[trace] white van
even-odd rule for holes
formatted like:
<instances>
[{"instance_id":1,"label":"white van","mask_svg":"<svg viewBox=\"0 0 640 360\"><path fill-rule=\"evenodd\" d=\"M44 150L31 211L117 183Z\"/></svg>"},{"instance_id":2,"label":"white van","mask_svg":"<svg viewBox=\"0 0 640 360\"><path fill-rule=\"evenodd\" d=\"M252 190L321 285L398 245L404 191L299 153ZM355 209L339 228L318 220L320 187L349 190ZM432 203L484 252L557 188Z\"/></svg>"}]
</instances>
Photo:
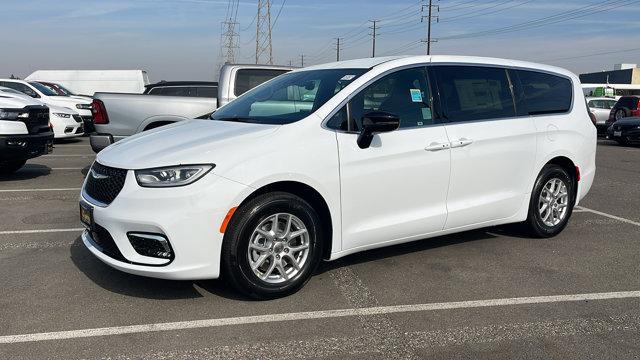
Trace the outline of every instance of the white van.
<instances>
[{"instance_id":1,"label":"white van","mask_svg":"<svg viewBox=\"0 0 640 360\"><path fill-rule=\"evenodd\" d=\"M303 286L321 259L332 260L364 250L500 224L523 223L534 237L552 237L564 230L574 207L591 188L595 173L596 131L590 119L578 77L560 68L511 60L450 56L415 56L353 60L298 69L266 82L217 110L210 120L185 121L127 138L98 153L81 191L81 218L88 228L81 237L89 250L104 262L125 272L166 279L198 279L224 276L242 292L259 299L287 295Z\"/></svg>"},{"instance_id":2,"label":"white van","mask_svg":"<svg viewBox=\"0 0 640 360\"><path fill-rule=\"evenodd\" d=\"M145 85L149 84L148 73L144 70L38 70L26 77L27 81L39 81L55 83L63 86L76 94L90 96L97 92L117 92L141 94L145 89Z\"/></svg>"}]
</instances>

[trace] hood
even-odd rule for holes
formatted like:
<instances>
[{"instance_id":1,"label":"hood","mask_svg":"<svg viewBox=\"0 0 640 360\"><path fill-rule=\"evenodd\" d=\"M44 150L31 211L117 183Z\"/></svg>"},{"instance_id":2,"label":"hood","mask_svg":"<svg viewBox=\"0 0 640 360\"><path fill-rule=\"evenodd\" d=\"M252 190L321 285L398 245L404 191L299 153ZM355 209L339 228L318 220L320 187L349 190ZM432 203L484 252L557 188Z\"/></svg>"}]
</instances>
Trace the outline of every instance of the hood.
<instances>
[{"instance_id":1,"label":"hood","mask_svg":"<svg viewBox=\"0 0 640 360\"><path fill-rule=\"evenodd\" d=\"M104 165L118 168L131 169L138 169L169 166L183 164L193 164L214 163L224 158L226 154L244 150L248 147L260 148L256 144L270 134L276 131L280 126L209 120L187 120L141 133L115 143L99 153L96 160Z\"/></svg>"},{"instance_id":2,"label":"hood","mask_svg":"<svg viewBox=\"0 0 640 360\"><path fill-rule=\"evenodd\" d=\"M76 108L75 104L88 104L92 102L64 96L49 96L43 99L43 101L48 104L60 106L69 108L74 109Z\"/></svg>"},{"instance_id":3,"label":"hood","mask_svg":"<svg viewBox=\"0 0 640 360\"><path fill-rule=\"evenodd\" d=\"M2 92L0 95L0 108L9 108L20 109L26 106L42 106L45 104L40 101L32 98L28 96L24 96L16 94L6 93Z\"/></svg>"},{"instance_id":4,"label":"hood","mask_svg":"<svg viewBox=\"0 0 640 360\"><path fill-rule=\"evenodd\" d=\"M640 125L640 117L630 117L628 118L624 118L619 120L614 123L616 125Z\"/></svg>"},{"instance_id":5,"label":"hood","mask_svg":"<svg viewBox=\"0 0 640 360\"><path fill-rule=\"evenodd\" d=\"M49 107L51 113L61 113L73 115L77 115L79 113L78 112L72 109L55 105L51 105L47 106Z\"/></svg>"}]
</instances>

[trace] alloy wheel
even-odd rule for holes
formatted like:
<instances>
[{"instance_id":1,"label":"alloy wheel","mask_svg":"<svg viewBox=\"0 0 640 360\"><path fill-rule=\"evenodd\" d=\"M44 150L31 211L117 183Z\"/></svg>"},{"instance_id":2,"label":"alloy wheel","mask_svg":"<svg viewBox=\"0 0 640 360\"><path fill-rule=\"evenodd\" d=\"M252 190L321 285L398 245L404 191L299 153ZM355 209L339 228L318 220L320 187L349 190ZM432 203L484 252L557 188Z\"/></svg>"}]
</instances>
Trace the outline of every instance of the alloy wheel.
<instances>
[{"instance_id":1,"label":"alloy wheel","mask_svg":"<svg viewBox=\"0 0 640 360\"><path fill-rule=\"evenodd\" d=\"M569 199L569 195L566 184L561 180L557 178L552 178L543 187L539 197L538 206L538 212L541 220L546 226L553 227L557 225L563 221L567 215Z\"/></svg>"},{"instance_id":2,"label":"alloy wheel","mask_svg":"<svg viewBox=\"0 0 640 360\"><path fill-rule=\"evenodd\" d=\"M263 281L272 284L279 284L289 281L301 272L309 260L309 250L310 240L309 233L303 221L294 215L287 213L278 213L267 217L255 228L250 238L247 253L249 264L254 274Z\"/></svg>"}]
</instances>

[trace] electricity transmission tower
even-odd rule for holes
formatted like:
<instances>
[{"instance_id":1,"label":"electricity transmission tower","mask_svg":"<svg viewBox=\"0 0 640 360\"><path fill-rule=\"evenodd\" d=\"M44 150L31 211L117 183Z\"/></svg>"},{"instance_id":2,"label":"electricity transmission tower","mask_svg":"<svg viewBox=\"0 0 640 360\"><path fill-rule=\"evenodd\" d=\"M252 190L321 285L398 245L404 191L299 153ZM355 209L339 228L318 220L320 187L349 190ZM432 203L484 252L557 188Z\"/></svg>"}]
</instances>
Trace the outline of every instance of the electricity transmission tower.
<instances>
[{"instance_id":1,"label":"electricity transmission tower","mask_svg":"<svg viewBox=\"0 0 640 360\"><path fill-rule=\"evenodd\" d=\"M421 5L421 12L424 13L426 7L427 9L427 15L421 15L421 22L424 22L425 18L427 19L427 39L421 41L427 43L427 55L431 55L431 44L437 41L432 39L431 34L431 29L432 23L434 19L438 22L439 20L439 16L433 14L434 6L439 14L439 5L433 5L433 0L429 0L428 4Z\"/></svg>"},{"instance_id":2,"label":"electricity transmission tower","mask_svg":"<svg viewBox=\"0 0 640 360\"><path fill-rule=\"evenodd\" d=\"M227 20L222 22L221 41L222 48L221 52L224 62L229 63L236 63L236 58L239 47L239 35L236 29L238 23L230 18Z\"/></svg>"},{"instance_id":3,"label":"electricity transmission tower","mask_svg":"<svg viewBox=\"0 0 640 360\"><path fill-rule=\"evenodd\" d=\"M256 18L256 47L255 60L256 64L261 63L273 64L272 39L271 8L271 0L258 0L258 12Z\"/></svg>"}]
</instances>

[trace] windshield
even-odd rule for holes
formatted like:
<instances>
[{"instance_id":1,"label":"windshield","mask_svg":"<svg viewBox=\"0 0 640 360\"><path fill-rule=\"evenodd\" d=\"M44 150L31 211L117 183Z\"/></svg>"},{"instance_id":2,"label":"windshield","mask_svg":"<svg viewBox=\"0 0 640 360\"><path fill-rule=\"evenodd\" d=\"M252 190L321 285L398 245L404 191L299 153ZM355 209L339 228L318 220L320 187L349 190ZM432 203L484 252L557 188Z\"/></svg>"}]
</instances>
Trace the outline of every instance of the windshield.
<instances>
[{"instance_id":1,"label":"windshield","mask_svg":"<svg viewBox=\"0 0 640 360\"><path fill-rule=\"evenodd\" d=\"M29 84L36 88L39 91L43 94L47 96L59 96L56 92L45 86L37 82L29 82Z\"/></svg>"},{"instance_id":2,"label":"windshield","mask_svg":"<svg viewBox=\"0 0 640 360\"><path fill-rule=\"evenodd\" d=\"M24 96L25 94L21 92L14 89L4 87L0 87L0 91L4 92L9 93L15 94L22 95Z\"/></svg>"},{"instance_id":3,"label":"windshield","mask_svg":"<svg viewBox=\"0 0 640 360\"><path fill-rule=\"evenodd\" d=\"M51 86L55 86L56 88L67 96L72 96L77 95L65 87L59 84L56 84Z\"/></svg>"},{"instance_id":4,"label":"windshield","mask_svg":"<svg viewBox=\"0 0 640 360\"><path fill-rule=\"evenodd\" d=\"M295 72L284 74L266 83L255 88L217 111L210 117L215 120L247 122L265 124L288 124L302 119L316 110L355 79L367 71L367 69L324 69Z\"/></svg>"}]
</instances>

